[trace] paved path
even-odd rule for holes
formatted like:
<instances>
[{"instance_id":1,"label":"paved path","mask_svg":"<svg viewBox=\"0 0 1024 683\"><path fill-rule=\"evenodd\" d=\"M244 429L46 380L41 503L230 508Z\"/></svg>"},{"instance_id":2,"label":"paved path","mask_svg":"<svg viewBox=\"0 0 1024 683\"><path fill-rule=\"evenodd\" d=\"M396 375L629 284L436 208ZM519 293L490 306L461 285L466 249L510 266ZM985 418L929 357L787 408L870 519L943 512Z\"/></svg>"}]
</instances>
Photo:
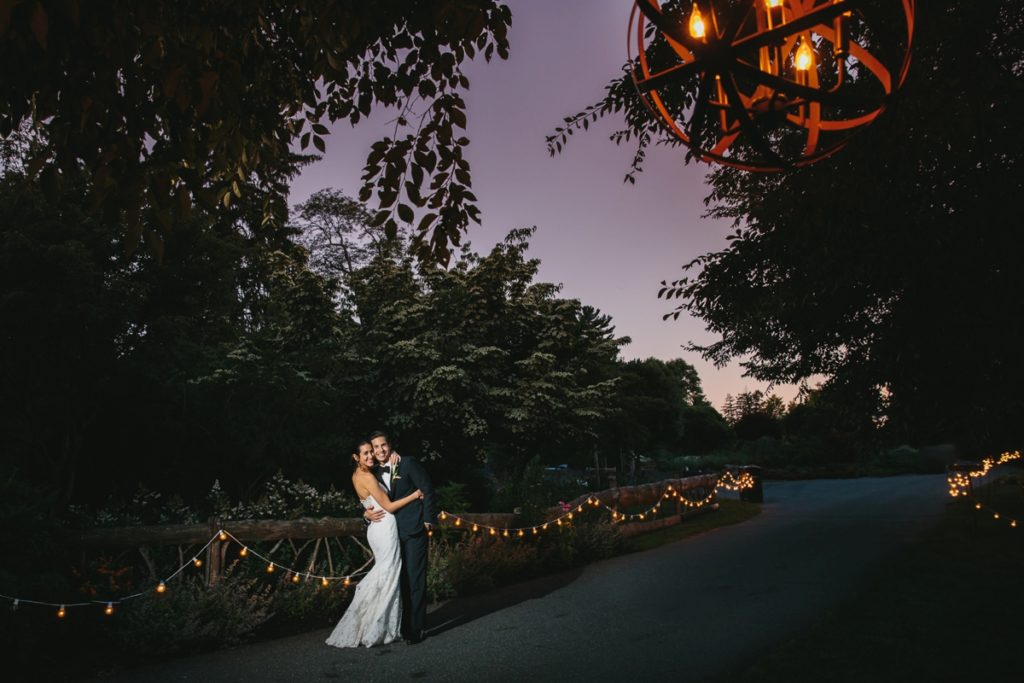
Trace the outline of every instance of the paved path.
<instances>
[{"instance_id":1,"label":"paved path","mask_svg":"<svg viewBox=\"0 0 1024 683\"><path fill-rule=\"evenodd\" d=\"M811 622L850 593L893 552L914 539L942 514L946 485L941 475L869 479L766 483L764 513L744 524L719 529L650 551L616 558L571 572L503 590L481 598L448 603L431 615L432 636L417 646L401 644L363 650L339 650L323 645L329 630L255 644L126 672L118 681L350 681L360 683L417 679L431 681L564 681L651 680L694 681L725 674Z\"/></svg>"}]
</instances>

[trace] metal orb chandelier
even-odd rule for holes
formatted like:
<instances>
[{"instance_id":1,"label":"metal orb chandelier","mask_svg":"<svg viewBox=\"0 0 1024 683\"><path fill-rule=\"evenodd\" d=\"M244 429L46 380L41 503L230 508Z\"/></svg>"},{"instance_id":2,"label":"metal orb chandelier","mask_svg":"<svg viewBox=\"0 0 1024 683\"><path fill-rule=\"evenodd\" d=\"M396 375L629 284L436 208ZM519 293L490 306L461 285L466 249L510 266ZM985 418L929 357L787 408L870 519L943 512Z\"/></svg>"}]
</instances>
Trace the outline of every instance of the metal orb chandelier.
<instances>
[{"instance_id":1,"label":"metal orb chandelier","mask_svg":"<svg viewBox=\"0 0 1024 683\"><path fill-rule=\"evenodd\" d=\"M873 121L883 110L891 95L902 85L909 67L915 0L637 0L630 19L629 39L633 81L644 104L663 125L699 158L750 171L776 171L808 165L841 149L855 132Z\"/></svg>"}]
</instances>

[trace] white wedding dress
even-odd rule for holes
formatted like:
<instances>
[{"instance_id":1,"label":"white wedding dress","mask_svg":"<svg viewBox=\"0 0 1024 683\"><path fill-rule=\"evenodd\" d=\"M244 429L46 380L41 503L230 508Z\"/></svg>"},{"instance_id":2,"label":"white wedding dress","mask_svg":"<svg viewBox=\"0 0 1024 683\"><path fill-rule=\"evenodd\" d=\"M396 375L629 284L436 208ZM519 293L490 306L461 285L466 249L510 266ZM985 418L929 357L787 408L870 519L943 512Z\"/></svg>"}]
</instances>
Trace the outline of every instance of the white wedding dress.
<instances>
[{"instance_id":1,"label":"white wedding dress","mask_svg":"<svg viewBox=\"0 0 1024 683\"><path fill-rule=\"evenodd\" d=\"M367 537L375 562L370 572L357 584L352 602L326 642L329 645L340 647L372 646L390 643L399 639L402 609L400 591L401 557L396 520L392 514L386 512L384 518L369 525ZM361 501L365 508L383 509L371 496Z\"/></svg>"}]
</instances>

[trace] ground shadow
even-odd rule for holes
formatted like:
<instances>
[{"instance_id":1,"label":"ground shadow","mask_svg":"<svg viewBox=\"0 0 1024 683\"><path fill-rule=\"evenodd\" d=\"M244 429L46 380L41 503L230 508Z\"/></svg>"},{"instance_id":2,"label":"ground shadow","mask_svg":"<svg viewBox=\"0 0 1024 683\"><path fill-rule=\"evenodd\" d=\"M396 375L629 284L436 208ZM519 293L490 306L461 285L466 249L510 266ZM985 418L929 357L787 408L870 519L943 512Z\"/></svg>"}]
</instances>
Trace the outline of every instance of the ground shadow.
<instances>
[{"instance_id":1,"label":"ground shadow","mask_svg":"<svg viewBox=\"0 0 1024 683\"><path fill-rule=\"evenodd\" d=\"M526 601L543 597L573 582L582 574L584 568L580 567L555 574L541 577L507 586L482 594L452 600L428 611L426 635L430 637L464 625L476 619Z\"/></svg>"}]
</instances>

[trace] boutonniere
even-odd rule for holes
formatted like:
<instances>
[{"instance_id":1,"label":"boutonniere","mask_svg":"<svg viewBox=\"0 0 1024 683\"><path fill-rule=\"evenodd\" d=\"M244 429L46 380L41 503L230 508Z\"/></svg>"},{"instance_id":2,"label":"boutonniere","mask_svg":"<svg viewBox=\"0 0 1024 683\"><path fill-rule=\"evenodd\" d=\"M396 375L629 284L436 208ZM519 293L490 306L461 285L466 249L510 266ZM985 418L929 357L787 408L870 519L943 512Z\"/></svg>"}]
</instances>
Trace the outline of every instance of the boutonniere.
<instances>
[{"instance_id":1,"label":"boutonniere","mask_svg":"<svg viewBox=\"0 0 1024 683\"><path fill-rule=\"evenodd\" d=\"M391 480L393 482L402 478L399 473L399 468L400 460L399 463L395 463L395 464L392 468Z\"/></svg>"}]
</instances>

